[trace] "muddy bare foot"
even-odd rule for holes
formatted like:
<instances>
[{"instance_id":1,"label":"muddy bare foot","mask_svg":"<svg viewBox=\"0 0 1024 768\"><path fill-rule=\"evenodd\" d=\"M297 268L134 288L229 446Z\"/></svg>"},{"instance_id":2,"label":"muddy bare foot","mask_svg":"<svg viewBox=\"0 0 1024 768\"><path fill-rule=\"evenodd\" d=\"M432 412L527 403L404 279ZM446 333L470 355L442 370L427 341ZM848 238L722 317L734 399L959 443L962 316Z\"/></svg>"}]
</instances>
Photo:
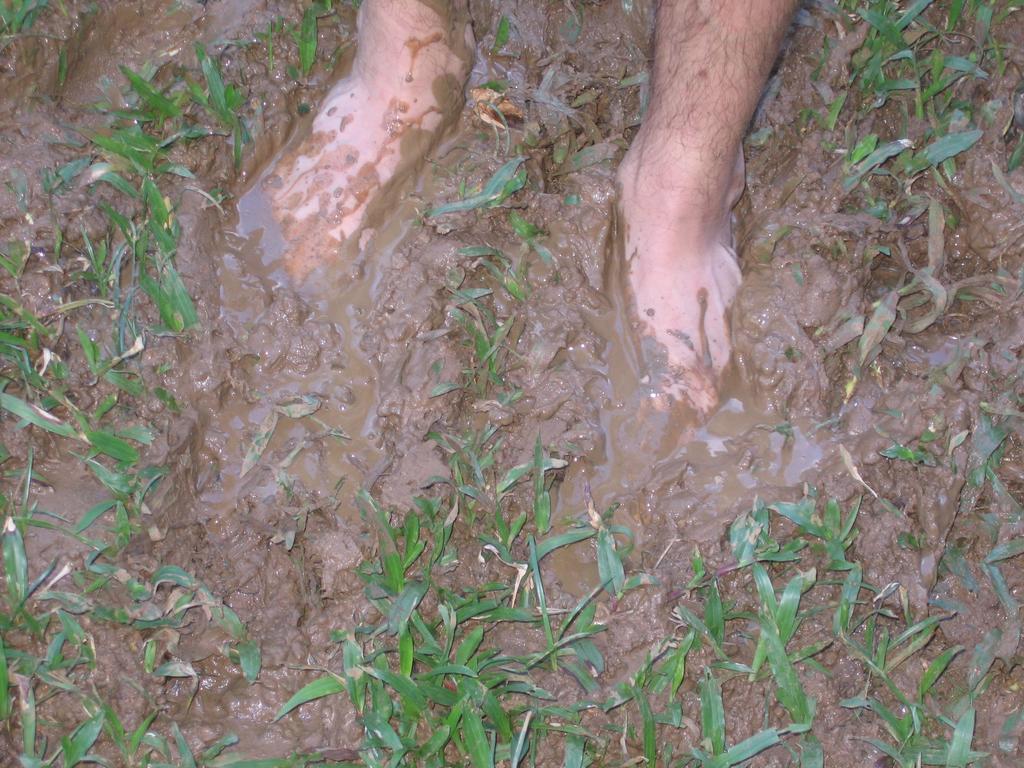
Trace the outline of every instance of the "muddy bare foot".
<instances>
[{"instance_id":1,"label":"muddy bare foot","mask_svg":"<svg viewBox=\"0 0 1024 768\"><path fill-rule=\"evenodd\" d=\"M445 128L452 123L462 105L462 89L468 70L468 56L463 49L465 32L418 0L376 0L363 5L359 18L358 50L350 75L332 87L314 121L310 135L281 159L274 174L265 179L264 188L287 245L286 266L295 277L302 277L340 251L343 244L362 230L369 209L400 181L416 171Z\"/></svg>"},{"instance_id":2,"label":"muddy bare foot","mask_svg":"<svg viewBox=\"0 0 1024 768\"><path fill-rule=\"evenodd\" d=\"M740 271L731 243L731 207L742 191L743 167L741 157L732 176L710 185L705 178L691 185L688 180L703 172L680 163L666 163L657 150L652 151L643 140L636 141L621 165L618 173L620 217L624 224L625 267L633 314L657 407L666 407L670 402L693 409L699 417L705 417L717 406L719 380L732 355L727 313L741 281Z\"/></svg>"}]
</instances>

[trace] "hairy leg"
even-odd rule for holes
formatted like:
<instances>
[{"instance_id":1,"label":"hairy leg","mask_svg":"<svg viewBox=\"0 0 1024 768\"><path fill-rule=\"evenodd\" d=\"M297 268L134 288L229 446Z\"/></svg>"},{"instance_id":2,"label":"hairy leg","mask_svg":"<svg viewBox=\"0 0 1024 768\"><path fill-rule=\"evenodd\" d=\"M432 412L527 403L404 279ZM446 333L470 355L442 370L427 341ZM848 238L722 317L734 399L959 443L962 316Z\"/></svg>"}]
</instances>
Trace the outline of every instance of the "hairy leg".
<instances>
[{"instance_id":1,"label":"hairy leg","mask_svg":"<svg viewBox=\"0 0 1024 768\"><path fill-rule=\"evenodd\" d=\"M322 103L308 138L281 158L275 173L266 179L263 186L287 244L287 267L298 278L338 253L345 242L357 235L365 222L366 210L400 180L417 168L444 128L454 121L463 104L462 89L468 70L470 53L465 43L466 25L455 20L448 0L364 0L360 10L357 51L350 75L336 84Z\"/></svg>"},{"instance_id":2,"label":"hairy leg","mask_svg":"<svg viewBox=\"0 0 1024 768\"><path fill-rule=\"evenodd\" d=\"M652 376L661 391L705 414L717 404L717 384L731 353L727 314L741 278L732 248L731 210L743 189L742 141L797 0L660 0L656 13L651 102L643 124L619 169L620 211L625 224L625 253L634 309Z\"/></svg>"}]
</instances>

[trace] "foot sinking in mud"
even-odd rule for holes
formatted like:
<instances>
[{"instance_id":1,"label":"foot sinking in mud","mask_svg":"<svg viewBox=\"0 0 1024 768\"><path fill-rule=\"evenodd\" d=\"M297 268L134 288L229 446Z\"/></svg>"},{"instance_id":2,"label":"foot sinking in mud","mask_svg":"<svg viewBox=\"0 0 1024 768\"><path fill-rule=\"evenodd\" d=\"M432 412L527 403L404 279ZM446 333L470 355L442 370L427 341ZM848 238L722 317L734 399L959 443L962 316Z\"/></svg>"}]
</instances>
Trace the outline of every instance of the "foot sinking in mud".
<instances>
[{"instance_id":1,"label":"foot sinking in mud","mask_svg":"<svg viewBox=\"0 0 1024 768\"><path fill-rule=\"evenodd\" d=\"M367 222L368 212L386 204L389 192L414 173L442 133L455 120L463 103L462 88L468 71L467 58L460 46L462 35L452 30L452 24L426 5L409 1L366 4L360 14L360 44L350 75L333 86L314 121L309 135L281 158L275 171L261 184L286 242L286 267L293 277L302 278L354 241ZM408 29L417 29L417 37L407 37Z\"/></svg>"}]
</instances>

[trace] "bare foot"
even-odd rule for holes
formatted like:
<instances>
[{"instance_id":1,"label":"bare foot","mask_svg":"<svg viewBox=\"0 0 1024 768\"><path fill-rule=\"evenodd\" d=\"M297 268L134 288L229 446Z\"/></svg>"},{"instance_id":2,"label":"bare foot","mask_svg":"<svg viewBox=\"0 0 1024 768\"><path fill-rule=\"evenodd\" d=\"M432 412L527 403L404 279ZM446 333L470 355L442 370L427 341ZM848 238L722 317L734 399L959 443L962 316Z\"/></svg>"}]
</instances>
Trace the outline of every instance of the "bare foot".
<instances>
[{"instance_id":1,"label":"bare foot","mask_svg":"<svg viewBox=\"0 0 1024 768\"><path fill-rule=\"evenodd\" d=\"M653 377L670 399L689 403L704 415L717 404L716 385L731 355L727 313L741 277L731 249L730 212L743 186L741 145L797 0L679 0L657 3L650 100L644 120L619 170L620 203L626 229L624 238L628 271L638 326L646 342L661 354L646 356Z\"/></svg>"},{"instance_id":2,"label":"bare foot","mask_svg":"<svg viewBox=\"0 0 1024 768\"><path fill-rule=\"evenodd\" d=\"M632 307L652 385L662 396L693 408L701 416L706 416L718 405L718 384L731 356L728 311L742 278L732 245L730 212L743 188L743 165L741 156L731 177L710 182L703 178L689 181L702 172L688 169L683 162L666 162L663 155L639 137L622 162L618 173L620 214L625 223L624 242L628 285L632 293Z\"/></svg>"},{"instance_id":3,"label":"bare foot","mask_svg":"<svg viewBox=\"0 0 1024 768\"><path fill-rule=\"evenodd\" d=\"M350 75L332 87L314 120L310 135L297 147L287 152L263 187L287 245L286 266L293 275L301 278L340 250L342 244L357 234L365 223L368 207L397 182L416 170L441 133L455 119L463 103L462 89L468 69L467 57L461 50L463 32L451 29L448 21L419 0L374 0L363 5L359 18L358 50Z\"/></svg>"}]
</instances>

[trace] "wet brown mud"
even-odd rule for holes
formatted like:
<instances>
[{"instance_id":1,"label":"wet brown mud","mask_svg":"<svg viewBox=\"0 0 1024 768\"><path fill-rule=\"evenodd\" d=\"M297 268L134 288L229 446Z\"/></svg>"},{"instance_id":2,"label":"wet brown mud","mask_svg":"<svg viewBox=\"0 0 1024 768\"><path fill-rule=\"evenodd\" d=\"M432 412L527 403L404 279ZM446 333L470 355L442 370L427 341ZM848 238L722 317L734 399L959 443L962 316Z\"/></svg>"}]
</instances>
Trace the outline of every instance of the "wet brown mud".
<instances>
[{"instance_id":1,"label":"wet brown mud","mask_svg":"<svg viewBox=\"0 0 1024 768\"><path fill-rule=\"evenodd\" d=\"M929 431L950 435L981 430L982 402L1010 412L1020 404L1002 393L1018 374L1024 337L1019 289L957 307L923 333L889 336L874 370L846 397L851 368L841 326L881 297L900 269L864 253L869 239L904 243L919 262L927 244L921 224L887 225L852 208L841 189L842 173L814 128L798 129L792 119L811 98L802 84L817 63L825 21L796 29L754 127L776 133L767 145L748 147L748 191L739 209L738 235L745 279L734 309L735 368L716 413L702 426L649 406L607 248L615 164L638 119L642 92L612 85L645 67L646 15L613 2L588 6L582 32L569 44L570 12L562 3L472 4L478 39L505 13L517 20L516 56L496 56L481 47L470 86L500 75L527 109L522 133L597 147L606 159L569 172L551 165L539 148L526 162L531 184L513 203L515 212L542 229L554 263L532 257L529 298L518 309L507 385L522 393L514 402L478 401L457 391L436 395L438 384L460 380L469 355L451 318L455 290L481 266L461 248L484 245L514 254L525 250L502 210L421 220L423 210L489 178L505 159L494 134L467 109L458 131L437 150L398 208L373 222L374 233L361 253L296 284L283 269L283 245L257 183L309 121L297 116L296 101L314 102L329 83L326 74L299 98L284 87L282 74L243 62L265 108L254 151L233 184L238 197L218 211L193 198L179 213L188 233L177 258L204 322L199 338L162 342L151 353L175 368L169 383L183 414L155 413L165 432L152 457L172 470L150 503L159 535L130 545L125 561L144 569L171 562L195 572L239 614L264 651L260 681L249 686L218 650L225 636L209 619L198 619L173 638L173 657L194 666L198 677L163 683L143 674L134 648L112 660L99 687L120 692L130 712L170 711L193 744L208 744L230 730L258 757L321 750L352 757L363 731L344 697L325 698L271 724L276 709L337 653L331 632L376 621L355 569L375 548L353 498L361 487L400 511L448 467L431 434L495 423L504 427L503 462L529 461L536 440L569 463L554 491L557 523L584 516L589 498L637 536L629 564L660 583L612 607L608 631L599 637L610 691L673 626L668 614L679 600L699 613L696 597L685 592L695 545L722 575L722 591L751 600L745 574L733 574L726 528L757 501L796 501L809 490L847 506L863 498L855 554L873 584L899 583L918 610L958 610L940 629L944 646L977 644L979 628L1013 623L989 586L972 587L939 561L949 542L978 562L990 535L975 519L957 515L965 493L1010 520L1009 502L970 490L971 440L949 447L957 470L888 461L879 452ZM252 32L278 13L300 17L290 5L212 2L207 6L157 6L156 25L136 8L103 6L76 30L72 73L58 101L39 100L4 133L24 154L5 153L2 168L27 172L56 163L59 150L30 138L32 121L48 132L80 105L107 94L102 84L113 72L100 53L115 42L133 68L201 39L210 42ZM953 201L963 222L947 243L946 281L990 273L1021 274L1021 214L986 170L1005 148L993 134L965 169ZM869 680L836 646L818 658L832 676L810 671L804 683L819 707L815 728L830 766L867 765L879 755L863 740L885 734L838 702L860 695ZM996 678L979 714L975 747L995 754L994 766L1015 764L997 745L1020 682L1020 668ZM553 604L570 607L598 582L594 551L581 545L549 560ZM766 682L743 688L726 682L730 739L749 737L763 720ZM8 102L28 100L53 75L24 50L19 65L5 72ZM68 474L46 500L56 507L96 495L89 476ZM43 239L43 225L29 225L0 189L5 237ZM1012 435L998 477L1018 497L1023 484L1020 434ZM38 538L29 553L46 559L82 557L53 539ZM234 176L223 158L196 156L200 172L219 182ZM467 566L452 579L510 578L493 563ZM118 629L96 623L99 645L123 647ZM565 129L566 100L594 91ZM91 205L70 198L68 214L89 225ZM729 655L750 656L749 637L729 637ZM1004 571L1011 592L1019 592L1024 572L1011 563ZM511 299L491 284L496 315L509 314ZM809 637L827 637L830 619L814 619ZM578 695L571 680L547 686L568 698ZM788 764L782 750L766 753L759 765ZM1020 649L998 649L1008 669ZM56 452L42 471L64 471ZM696 725L679 738L699 739ZM712 663L706 651L690 664Z\"/></svg>"}]
</instances>

